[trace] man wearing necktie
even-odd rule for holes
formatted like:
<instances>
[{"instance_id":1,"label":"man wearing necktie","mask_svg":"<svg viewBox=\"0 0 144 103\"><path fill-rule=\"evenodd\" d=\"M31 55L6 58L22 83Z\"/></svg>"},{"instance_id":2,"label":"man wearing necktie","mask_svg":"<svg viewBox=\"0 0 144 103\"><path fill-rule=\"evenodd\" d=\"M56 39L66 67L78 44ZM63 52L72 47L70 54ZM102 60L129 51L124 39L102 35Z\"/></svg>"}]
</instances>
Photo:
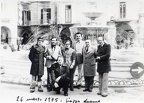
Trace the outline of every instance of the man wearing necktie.
<instances>
[{"instance_id":1,"label":"man wearing necktie","mask_svg":"<svg viewBox=\"0 0 144 103\"><path fill-rule=\"evenodd\" d=\"M83 90L84 92L87 91L92 92L94 79L95 74L96 70L95 66L96 64L95 57L96 59L96 49L95 48L91 46L91 41L90 40L86 40L85 43L86 46L84 47L82 51L83 61L83 65L84 75L85 85L85 89Z\"/></svg>"},{"instance_id":2,"label":"man wearing necktie","mask_svg":"<svg viewBox=\"0 0 144 103\"><path fill-rule=\"evenodd\" d=\"M52 91L52 72L51 65L56 61L57 61L58 56L61 55L61 49L57 44L57 38L56 37L52 37L51 39L51 43L52 44L48 45L45 55L46 55L46 61L45 65L47 68L47 89L48 93L50 91Z\"/></svg>"}]
</instances>

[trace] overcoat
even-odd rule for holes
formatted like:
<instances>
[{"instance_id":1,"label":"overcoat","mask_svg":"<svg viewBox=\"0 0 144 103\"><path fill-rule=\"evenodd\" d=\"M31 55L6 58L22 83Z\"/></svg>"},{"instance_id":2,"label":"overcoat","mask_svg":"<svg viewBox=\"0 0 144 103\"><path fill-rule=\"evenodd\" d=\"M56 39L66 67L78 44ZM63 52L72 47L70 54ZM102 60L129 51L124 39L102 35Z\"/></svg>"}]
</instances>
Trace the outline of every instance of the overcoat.
<instances>
[{"instance_id":1,"label":"overcoat","mask_svg":"<svg viewBox=\"0 0 144 103\"><path fill-rule=\"evenodd\" d=\"M99 45L97 51L97 56L101 57L99 58L101 59L97 60L98 64L97 65L97 72L102 73L109 73L107 72L111 71L110 59L108 58L110 58L111 48L110 44L103 43L105 44L102 46Z\"/></svg>"},{"instance_id":2,"label":"overcoat","mask_svg":"<svg viewBox=\"0 0 144 103\"><path fill-rule=\"evenodd\" d=\"M82 51L83 60L83 64L84 76L95 76L96 68L96 58L95 60L96 56L96 49L93 47L89 47L88 51L86 52L85 46Z\"/></svg>"},{"instance_id":3,"label":"overcoat","mask_svg":"<svg viewBox=\"0 0 144 103\"><path fill-rule=\"evenodd\" d=\"M44 46L41 47L36 44L37 45L32 46L29 53L29 58L32 64L31 65L30 74L35 76L40 75L41 77L44 73L44 56L45 50Z\"/></svg>"}]
</instances>

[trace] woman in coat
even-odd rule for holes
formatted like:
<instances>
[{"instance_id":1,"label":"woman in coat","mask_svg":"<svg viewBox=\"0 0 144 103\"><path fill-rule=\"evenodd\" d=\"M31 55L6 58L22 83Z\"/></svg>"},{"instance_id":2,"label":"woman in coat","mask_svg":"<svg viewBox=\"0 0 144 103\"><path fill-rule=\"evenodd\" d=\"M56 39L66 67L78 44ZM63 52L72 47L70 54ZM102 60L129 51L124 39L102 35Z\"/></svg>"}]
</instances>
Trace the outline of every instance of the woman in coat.
<instances>
[{"instance_id":1,"label":"woman in coat","mask_svg":"<svg viewBox=\"0 0 144 103\"><path fill-rule=\"evenodd\" d=\"M37 44L32 46L30 50L29 57L30 60L32 64L31 65L30 73L32 76L32 82L30 86L30 91L31 93L35 91L36 83L37 80L38 84L38 91L43 92L42 86L41 84L41 80L42 82L41 78L44 74L44 57L45 49L43 45L42 47L42 38L38 38L37 40Z\"/></svg>"},{"instance_id":2,"label":"woman in coat","mask_svg":"<svg viewBox=\"0 0 144 103\"><path fill-rule=\"evenodd\" d=\"M92 92L94 79L95 74L96 70L95 65L96 67L96 60L95 62L96 53L96 49L95 48L91 46L91 41L90 40L86 40L85 42L86 46L84 47L82 51L83 59L83 67L84 73L85 85L85 89L82 91L87 91Z\"/></svg>"}]
</instances>

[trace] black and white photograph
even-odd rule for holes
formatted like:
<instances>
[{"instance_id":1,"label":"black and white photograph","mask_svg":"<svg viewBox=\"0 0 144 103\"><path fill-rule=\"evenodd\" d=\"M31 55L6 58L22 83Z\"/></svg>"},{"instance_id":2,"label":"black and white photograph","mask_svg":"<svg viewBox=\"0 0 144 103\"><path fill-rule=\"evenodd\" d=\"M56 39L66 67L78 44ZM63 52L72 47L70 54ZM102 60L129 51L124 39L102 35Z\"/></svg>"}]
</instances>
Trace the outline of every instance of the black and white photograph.
<instances>
[{"instance_id":1,"label":"black and white photograph","mask_svg":"<svg viewBox=\"0 0 144 103\"><path fill-rule=\"evenodd\" d=\"M0 15L1 25L0 48L0 102L3 103L144 103L144 0L1 0Z\"/></svg>"}]
</instances>

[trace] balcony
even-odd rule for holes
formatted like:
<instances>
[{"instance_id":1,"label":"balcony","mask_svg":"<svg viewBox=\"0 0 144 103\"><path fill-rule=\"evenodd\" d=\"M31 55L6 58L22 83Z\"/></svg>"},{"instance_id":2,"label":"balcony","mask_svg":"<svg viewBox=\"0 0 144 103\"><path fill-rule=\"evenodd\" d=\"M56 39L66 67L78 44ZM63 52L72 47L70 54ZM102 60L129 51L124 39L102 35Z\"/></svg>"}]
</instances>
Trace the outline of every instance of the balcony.
<instances>
[{"instance_id":1,"label":"balcony","mask_svg":"<svg viewBox=\"0 0 144 103\"><path fill-rule=\"evenodd\" d=\"M30 26L31 25L31 21L29 20L25 21L21 21L23 22L21 24L19 21L18 26Z\"/></svg>"},{"instance_id":2,"label":"balcony","mask_svg":"<svg viewBox=\"0 0 144 103\"><path fill-rule=\"evenodd\" d=\"M127 23L131 21L130 19L124 18L119 18L114 21L117 23L123 23L121 22L126 23Z\"/></svg>"},{"instance_id":3,"label":"balcony","mask_svg":"<svg viewBox=\"0 0 144 103\"><path fill-rule=\"evenodd\" d=\"M50 19L46 19L48 20L41 19L40 24L43 25L50 25Z\"/></svg>"}]
</instances>

